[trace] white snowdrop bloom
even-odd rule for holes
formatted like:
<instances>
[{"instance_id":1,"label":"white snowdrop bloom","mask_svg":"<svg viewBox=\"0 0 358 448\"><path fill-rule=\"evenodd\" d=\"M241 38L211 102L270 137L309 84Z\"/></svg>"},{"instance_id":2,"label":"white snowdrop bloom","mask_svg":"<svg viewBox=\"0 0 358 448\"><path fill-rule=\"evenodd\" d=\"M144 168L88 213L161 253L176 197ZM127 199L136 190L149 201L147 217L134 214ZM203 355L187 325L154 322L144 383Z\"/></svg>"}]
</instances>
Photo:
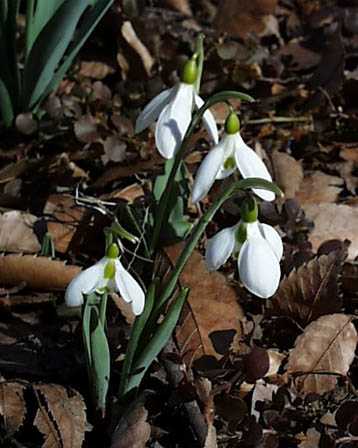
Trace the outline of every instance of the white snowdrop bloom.
<instances>
[{"instance_id":1,"label":"white snowdrop bloom","mask_svg":"<svg viewBox=\"0 0 358 448\"><path fill-rule=\"evenodd\" d=\"M225 124L225 132L219 143L212 149L208 153L201 163L195 178L192 195L192 201L195 203L201 200L206 196L216 179L223 179L231 175L237 168L244 179L245 178L255 177L264 179L268 181L273 181L270 174L264 163L254 150L245 144L240 134L240 123L236 114L232 111L228 117ZM267 201L271 201L275 199L275 193L262 189L254 188L253 192L262 199Z\"/></svg>"},{"instance_id":2,"label":"white snowdrop bloom","mask_svg":"<svg viewBox=\"0 0 358 448\"><path fill-rule=\"evenodd\" d=\"M283 252L283 246L280 235L274 228L266 224L261 223L256 219L249 222L242 220L237 225L222 230L209 240L206 251L206 263L209 270L216 270L227 261L231 255L238 252L238 270L241 282L250 292L259 297L264 298L269 298L275 293L279 285L281 273L280 268L280 262Z\"/></svg>"},{"instance_id":3,"label":"white snowdrop bloom","mask_svg":"<svg viewBox=\"0 0 358 448\"><path fill-rule=\"evenodd\" d=\"M140 315L143 311L145 300L145 295L141 287L129 272L125 269L120 261L118 247L113 244L109 249L107 256L104 257L94 265L82 271L71 281L66 290L65 295L65 301L67 306L72 307L81 306L83 303L83 294L89 294L97 290L100 290L106 287L111 292L118 292L125 301L131 304L134 315Z\"/></svg>"},{"instance_id":4,"label":"white snowdrop bloom","mask_svg":"<svg viewBox=\"0 0 358 448\"><path fill-rule=\"evenodd\" d=\"M165 159L171 159L182 144L183 139L191 121L193 108L200 108L204 103L201 97L196 93L195 86L198 71L196 61L192 58L184 66L181 77L181 82L169 89L163 91L149 102L137 118L135 129L136 134L141 132L156 121L155 136L156 145L159 152ZM215 119L210 111L206 110L203 116L203 123L213 141L218 143L218 133Z\"/></svg>"}]
</instances>

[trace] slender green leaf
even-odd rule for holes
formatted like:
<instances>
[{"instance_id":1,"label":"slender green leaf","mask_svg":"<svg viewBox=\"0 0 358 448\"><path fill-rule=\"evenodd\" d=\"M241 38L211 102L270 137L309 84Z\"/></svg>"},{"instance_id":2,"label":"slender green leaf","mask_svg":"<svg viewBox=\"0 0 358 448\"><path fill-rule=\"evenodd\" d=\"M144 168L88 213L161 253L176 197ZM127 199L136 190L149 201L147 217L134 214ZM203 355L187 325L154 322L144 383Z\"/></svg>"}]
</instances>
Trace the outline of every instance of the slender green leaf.
<instances>
[{"instance_id":1,"label":"slender green leaf","mask_svg":"<svg viewBox=\"0 0 358 448\"><path fill-rule=\"evenodd\" d=\"M4 82L0 79L0 108L1 116L5 126L7 127L11 126L12 122L14 118L14 113L10 95Z\"/></svg>"},{"instance_id":2,"label":"slender green leaf","mask_svg":"<svg viewBox=\"0 0 358 448\"><path fill-rule=\"evenodd\" d=\"M108 390L110 373L110 353L107 338L101 321L99 318L99 314L97 308L93 308L92 312L91 327L93 327L90 337L91 344L92 362L91 366L96 395L96 406L103 411L105 410L106 400Z\"/></svg>"},{"instance_id":3,"label":"slender green leaf","mask_svg":"<svg viewBox=\"0 0 358 448\"><path fill-rule=\"evenodd\" d=\"M44 91L40 99L40 102L52 91L56 89L67 71L72 64L74 59L98 23L109 8L114 0L96 0L95 6L86 11L81 21L81 24L72 43L69 48L64 59L55 74L51 81Z\"/></svg>"},{"instance_id":4,"label":"slender green leaf","mask_svg":"<svg viewBox=\"0 0 358 448\"><path fill-rule=\"evenodd\" d=\"M120 391L120 395L122 395L126 388L129 378L129 373L131 370L132 363L135 356L139 348L138 345L140 338L146 323L150 315L153 308L156 289L157 281L153 281L149 287L146 298L145 306L142 314L136 318L132 328L130 337L123 365L121 374Z\"/></svg>"},{"instance_id":5,"label":"slender green leaf","mask_svg":"<svg viewBox=\"0 0 358 448\"><path fill-rule=\"evenodd\" d=\"M88 0L78 0L74 1L66 1L59 7L53 17L44 27L33 45L30 53L25 64L24 74L23 108L30 109L36 104L47 87L53 78L56 69L71 41L73 37L75 29L82 15L88 4Z\"/></svg>"},{"instance_id":6,"label":"slender green leaf","mask_svg":"<svg viewBox=\"0 0 358 448\"><path fill-rule=\"evenodd\" d=\"M204 47L203 43L204 39L204 34L200 33L197 38L196 47L196 51L198 58L197 60L198 72L197 78L195 84L195 89L197 94L201 93L200 92L200 87L203 69L204 57Z\"/></svg>"},{"instance_id":7,"label":"slender green leaf","mask_svg":"<svg viewBox=\"0 0 358 448\"><path fill-rule=\"evenodd\" d=\"M7 19L8 9L8 0L0 0L0 28L2 28L5 23Z\"/></svg>"},{"instance_id":8,"label":"slender green leaf","mask_svg":"<svg viewBox=\"0 0 358 448\"><path fill-rule=\"evenodd\" d=\"M152 363L167 343L178 321L181 311L189 292L189 288L183 288L171 306L162 323L158 325L157 329L147 346L143 347L140 354L133 364L131 376L124 393L125 394L134 388L139 386L144 375Z\"/></svg>"}]
</instances>

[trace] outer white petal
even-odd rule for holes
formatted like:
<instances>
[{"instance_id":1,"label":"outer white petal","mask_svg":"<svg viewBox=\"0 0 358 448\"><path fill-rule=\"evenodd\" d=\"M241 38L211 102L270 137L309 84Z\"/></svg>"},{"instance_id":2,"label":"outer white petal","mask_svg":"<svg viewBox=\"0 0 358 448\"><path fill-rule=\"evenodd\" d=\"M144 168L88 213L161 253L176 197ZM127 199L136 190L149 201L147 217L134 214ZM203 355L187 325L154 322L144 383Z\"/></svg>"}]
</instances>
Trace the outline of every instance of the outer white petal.
<instances>
[{"instance_id":1,"label":"outer white petal","mask_svg":"<svg viewBox=\"0 0 358 448\"><path fill-rule=\"evenodd\" d=\"M229 176L237 169L235 165L232 169L226 169L224 166L225 161L230 157L234 157L235 144L235 140L232 135L224 134L221 140L221 142L224 148L225 153L223 163L216 177L216 179L223 179Z\"/></svg>"},{"instance_id":2,"label":"outer white petal","mask_svg":"<svg viewBox=\"0 0 358 448\"><path fill-rule=\"evenodd\" d=\"M135 133L139 133L155 122L164 107L168 104L173 93L173 88L165 90L156 96L148 103L140 114L137 118L135 128Z\"/></svg>"},{"instance_id":3,"label":"outer white petal","mask_svg":"<svg viewBox=\"0 0 358 448\"><path fill-rule=\"evenodd\" d=\"M259 228L262 235L270 245L276 256L279 262L281 260L283 253L283 244L280 236L278 232L271 226L263 223L259 223Z\"/></svg>"},{"instance_id":4,"label":"outer white petal","mask_svg":"<svg viewBox=\"0 0 358 448\"><path fill-rule=\"evenodd\" d=\"M160 114L156 126L155 135L156 145L158 150L163 157L167 159L171 159L179 148L182 142L191 120L194 92L194 86L187 84L181 83L176 87L176 91L170 102L164 108Z\"/></svg>"},{"instance_id":5,"label":"outer white petal","mask_svg":"<svg viewBox=\"0 0 358 448\"><path fill-rule=\"evenodd\" d=\"M237 227L235 224L235 226L228 228L222 230L209 240L207 245L205 257L206 264L209 270L212 271L219 269L228 259L234 250L235 246L235 231Z\"/></svg>"},{"instance_id":6,"label":"outer white petal","mask_svg":"<svg viewBox=\"0 0 358 448\"><path fill-rule=\"evenodd\" d=\"M131 303L132 310L135 315L139 315L143 312L145 301L145 295L141 287L128 271L126 271L120 261L117 258L116 262L115 284L121 296L127 303Z\"/></svg>"},{"instance_id":7,"label":"outer white petal","mask_svg":"<svg viewBox=\"0 0 358 448\"><path fill-rule=\"evenodd\" d=\"M219 139L217 127L215 119L213 115L209 109L207 110L206 110L203 116L203 123L210 137L211 137L215 144L217 144ZM194 98L196 106L199 109L203 106L204 102L200 96L196 94L195 94Z\"/></svg>"},{"instance_id":8,"label":"outer white petal","mask_svg":"<svg viewBox=\"0 0 358 448\"><path fill-rule=\"evenodd\" d=\"M279 262L269 243L263 237L253 237L247 239L241 248L238 261L239 276L245 287L252 293L261 298L269 298L275 293L279 285L280 277L280 267Z\"/></svg>"},{"instance_id":9,"label":"outer white petal","mask_svg":"<svg viewBox=\"0 0 358 448\"><path fill-rule=\"evenodd\" d=\"M102 259L94 265L86 269L81 272L71 281L67 287L65 294L65 299L66 305L70 307L74 307L79 306L83 304L83 298L82 294L87 294L94 290L100 284L103 279L104 267L105 264L104 259Z\"/></svg>"},{"instance_id":10,"label":"outer white petal","mask_svg":"<svg viewBox=\"0 0 358 448\"><path fill-rule=\"evenodd\" d=\"M247 146L238 132L234 137L236 141L235 154L236 163L239 170L241 174L244 178L255 177L262 178L269 181L273 181L267 168L264 163L258 155L248 145ZM275 198L275 194L270 191L262 189L253 189L256 195L262 199L268 201L273 201Z\"/></svg>"},{"instance_id":11,"label":"outer white petal","mask_svg":"<svg viewBox=\"0 0 358 448\"><path fill-rule=\"evenodd\" d=\"M224 158L224 153L225 153L223 145L219 143L218 145L211 150L209 152L205 157L200 165L195 177L192 194L192 199L193 203L197 202L204 198L210 189L214 182L218 172L222 165Z\"/></svg>"}]
</instances>

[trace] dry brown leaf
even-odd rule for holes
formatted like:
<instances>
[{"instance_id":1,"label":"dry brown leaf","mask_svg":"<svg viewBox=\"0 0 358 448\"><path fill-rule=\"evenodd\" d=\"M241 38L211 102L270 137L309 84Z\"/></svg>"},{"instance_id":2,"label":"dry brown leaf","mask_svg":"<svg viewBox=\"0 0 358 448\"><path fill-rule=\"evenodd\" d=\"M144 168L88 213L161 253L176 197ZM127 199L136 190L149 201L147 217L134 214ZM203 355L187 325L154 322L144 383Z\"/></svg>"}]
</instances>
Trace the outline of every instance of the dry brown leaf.
<instances>
[{"instance_id":1,"label":"dry brown leaf","mask_svg":"<svg viewBox=\"0 0 358 448\"><path fill-rule=\"evenodd\" d=\"M190 288L190 293L182 314L181 322L176 331L176 339L182 355L188 366L195 360L204 355L209 355L220 358L224 351L227 351L234 336L241 333L240 321L244 320L244 314L237 300L238 298L234 288L230 287L222 274L208 271L201 255L198 251L194 251L187 263L180 277L180 283ZM166 252L173 263L182 250L182 244L167 247ZM218 349L219 345L223 345L223 349Z\"/></svg>"},{"instance_id":2,"label":"dry brown leaf","mask_svg":"<svg viewBox=\"0 0 358 448\"><path fill-rule=\"evenodd\" d=\"M65 265L62 261L57 261L44 257L35 257L28 255L21 256L19 255L8 255L0 257L0 284L4 286L14 286L25 283L29 288L43 290L62 290L66 288L68 284L81 270L78 266L70 265Z\"/></svg>"},{"instance_id":3,"label":"dry brown leaf","mask_svg":"<svg viewBox=\"0 0 358 448\"><path fill-rule=\"evenodd\" d=\"M301 187L296 196L303 208L305 209L307 205L315 205L323 203L321 202L328 203L335 202L338 198L338 196L342 190L343 180L339 177L328 175L322 172L317 171L310 174L304 178Z\"/></svg>"},{"instance_id":4,"label":"dry brown leaf","mask_svg":"<svg viewBox=\"0 0 358 448\"><path fill-rule=\"evenodd\" d=\"M280 315L285 315L290 317L303 326L323 315L338 312L341 306L341 300L339 296L338 285L338 277L345 257L342 253L332 252L329 254L318 257L301 266L296 270L291 271L288 277L283 279L277 292L271 302L275 312Z\"/></svg>"},{"instance_id":5,"label":"dry brown leaf","mask_svg":"<svg viewBox=\"0 0 358 448\"><path fill-rule=\"evenodd\" d=\"M0 382L0 415L3 420L3 426L8 436L16 432L23 424L26 414L26 407L23 392L24 394L25 385L18 382L9 382Z\"/></svg>"},{"instance_id":6,"label":"dry brown leaf","mask_svg":"<svg viewBox=\"0 0 358 448\"><path fill-rule=\"evenodd\" d=\"M121 139L117 135L113 135L106 138L103 143L104 153L101 158L102 162L106 164L111 161L116 162L123 162L126 158L126 152L127 144Z\"/></svg>"},{"instance_id":7,"label":"dry brown leaf","mask_svg":"<svg viewBox=\"0 0 358 448\"><path fill-rule=\"evenodd\" d=\"M76 232L85 212L84 208L77 205L72 196L64 194L54 194L49 196L44 208L44 214L50 215L50 219L47 222L48 231L52 237L56 250L61 253L66 253L75 233Z\"/></svg>"},{"instance_id":8,"label":"dry brown leaf","mask_svg":"<svg viewBox=\"0 0 358 448\"><path fill-rule=\"evenodd\" d=\"M147 421L148 412L142 404L132 409L130 413L122 417L112 437L111 448L144 448L150 437L151 432L151 428Z\"/></svg>"},{"instance_id":9,"label":"dry brown leaf","mask_svg":"<svg viewBox=\"0 0 358 448\"><path fill-rule=\"evenodd\" d=\"M115 198L117 199L121 199L131 203L140 197L144 197L144 191L143 187L139 184L138 183L134 183L122 189L113 191L113 192L106 196L106 200Z\"/></svg>"},{"instance_id":10,"label":"dry brown leaf","mask_svg":"<svg viewBox=\"0 0 358 448\"><path fill-rule=\"evenodd\" d=\"M39 408L35 417L34 424L45 437L45 441L41 448L80 448L82 445L86 428L86 407L82 396L76 391L72 389L66 389L59 385L49 384L32 385L37 398Z\"/></svg>"},{"instance_id":11,"label":"dry brown leaf","mask_svg":"<svg viewBox=\"0 0 358 448\"><path fill-rule=\"evenodd\" d=\"M303 177L303 171L301 163L288 154L282 152L274 151L272 155L272 160L275 177L275 180L278 185L283 191L285 195L285 199L290 199L295 197L296 193L300 188Z\"/></svg>"},{"instance_id":12,"label":"dry brown leaf","mask_svg":"<svg viewBox=\"0 0 358 448\"><path fill-rule=\"evenodd\" d=\"M81 64L79 73L83 76L88 77L99 80L103 79L107 76L111 74L115 73L115 70L109 65L105 63L97 61L82 61Z\"/></svg>"},{"instance_id":13,"label":"dry brown leaf","mask_svg":"<svg viewBox=\"0 0 358 448\"><path fill-rule=\"evenodd\" d=\"M12 163L3 167L0 171L0 184L5 183L18 178L24 173L32 166L36 163L26 158L25 158L13 163Z\"/></svg>"},{"instance_id":14,"label":"dry brown leaf","mask_svg":"<svg viewBox=\"0 0 358 448\"><path fill-rule=\"evenodd\" d=\"M31 214L14 210L2 214L0 217L0 251L34 253L38 252L41 248L41 246L33 230L33 224L37 221L37 217Z\"/></svg>"},{"instance_id":15,"label":"dry brown leaf","mask_svg":"<svg viewBox=\"0 0 358 448\"><path fill-rule=\"evenodd\" d=\"M125 21L121 28L121 33L124 38L133 49L140 57L142 61L143 65L148 76L150 76L152 68L154 64L154 60L148 50L138 37L130 21Z\"/></svg>"},{"instance_id":16,"label":"dry brown leaf","mask_svg":"<svg viewBox=\"0 0 358 448\"><path fill-rule=\"evenodd\" d=\"M309 239L312 244L314 250L317 250L321 244L327 240L334 239L347 239L351 241L351 244L348 249L348 258L353 259L358 256L358 208L347 205L339 204L321 203L323 204L309 204L304 207L305 212L308 219L314 222L314 229L309 235Z\"/></svg>"},{"instance_id":17,"label":"dry brown leaf","mask_svg":"<svg viewBox=\"0 0 358 448\"><path fill-rule=\"evenodd\" d=\"M245 38L251 33L261 34L265 33L267 26L267 16L268 16L274 13L277 5L277 0L242 0L239 2L236 0L225 0L220 4L216 18L216 25L219 31L228 34L232 36Z\"/></svg>"},{"instance_id":18,"label":"dry brown leaf","mask_svg":"<svg viewBox=\"0 0 358 448\"><path fill-rule=\"evenodd\" d=\"M167 5L182 14L188 16L192 16L192 12L189 1L187 0L166 0Z\"/></svg>"},{"instance_id":19,"label":"dry brown leaf","mask_svg":"<svg viewBox=\"0 0 358 448\"><path fill-rule=\"evenodd\" d=\"M304 394L312 393L321 394L333 390L336 386L338 377L333 374L346 375L353 360L358 338L357 332L352 322L353 317L349 315L339 314L332 314L321 317L307 326L303 334L296 339L295 346L289 356L287 371L289 374L295 377L295 385L298 391ZM322 372L321 374L308 372Z\"/></svg>"},{"instance_id":20,"label":"dry brown leaf","mask_svg":"<svg viewBox=\"0 0 358 448\"><path fill-rule=\"evenodd\" d=\"M298 447L301 448L317 448L319 445L319 441L321 437L321 433L319 432L314 428L309 428L307 431L306 435L302 437L302 441L299 443Z\"/></svg>"},{"instance_id":21,"label":"dry brown leaf","mask_svg":"<svg viewBox=\"0 0 358 448\"><path fill-rule=\"evenodd\" d=\"M75 122L74 127L74 131L77 138L80 142L87 143L92 143L98 140L99 136L97 128L97 123L95 118L92 115L89 114L82 116L79 120Z\"/></svg>"}]
</instances>

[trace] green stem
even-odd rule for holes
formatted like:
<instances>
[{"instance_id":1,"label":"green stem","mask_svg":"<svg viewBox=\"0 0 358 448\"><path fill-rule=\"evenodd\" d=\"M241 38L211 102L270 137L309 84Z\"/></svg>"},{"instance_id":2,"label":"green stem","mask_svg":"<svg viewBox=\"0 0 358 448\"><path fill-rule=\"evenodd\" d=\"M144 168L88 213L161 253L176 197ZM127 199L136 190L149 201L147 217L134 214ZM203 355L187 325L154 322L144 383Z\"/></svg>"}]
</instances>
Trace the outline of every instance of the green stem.
<instances>
[{"instance_id":1,"label":"green stem","mask_svg":"<svg viewBox=\"0 0 358 448\"><path fill-rule=\"evenodd\" d=\"M155 224L152 237L151 248L153 254L157 246L164 218L167 212L167 209L170 196L172 192L176 174L180 165L180 163L189 147L190 139L196 127L202 118L206 110L213 106L214 104L225 101L231 98L236 98L242 100L251 102L254 101L252 97L243 93L234 91L224 91L210 97L198 111L193 116L187 131L185 135L181 146L175 156L173 166L170 172L166 187L160 199L156 215Z\"/></svg>"},{"instance_id":2,"label":"green stem","mask_svg":"<svg viewBox=\"0 0 358 448\"><path fill-rule=\"evenodd\" d=\"M203 47L204 35L200 33L197 38L196 46L197 62L198 71L197 78L195 84L195 89L197 94L199 94L202 75L203 70L204 56L204 45Z\"/></svg>"}]
</instances>

